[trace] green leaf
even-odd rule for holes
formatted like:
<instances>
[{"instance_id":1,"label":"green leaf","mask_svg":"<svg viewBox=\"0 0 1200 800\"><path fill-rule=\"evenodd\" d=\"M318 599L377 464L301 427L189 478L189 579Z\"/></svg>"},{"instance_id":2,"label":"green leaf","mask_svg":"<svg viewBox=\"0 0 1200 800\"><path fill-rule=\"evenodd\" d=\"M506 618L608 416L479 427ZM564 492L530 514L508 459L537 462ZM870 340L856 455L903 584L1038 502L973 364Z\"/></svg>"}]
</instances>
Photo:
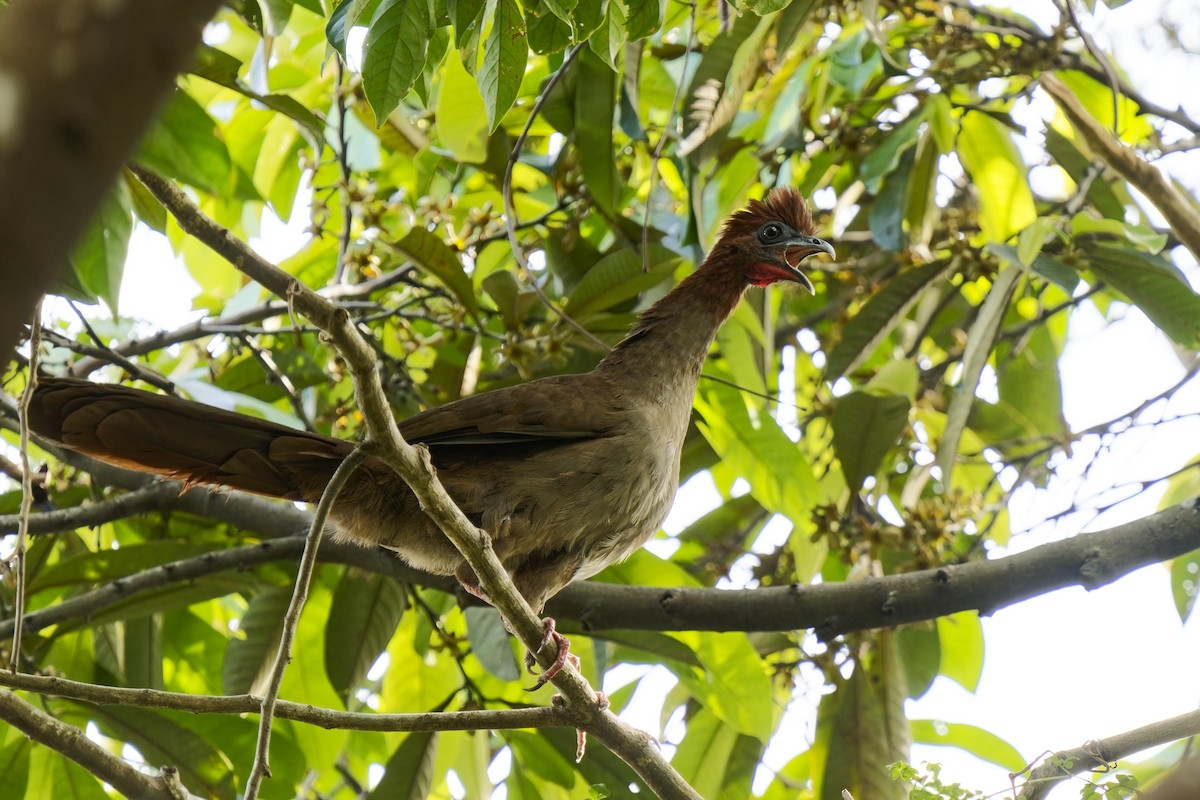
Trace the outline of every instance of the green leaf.
<instances>
[{"instance_id":1,"label":"green leaf","mask_svg":"<svg viewBox=\"0 0 1200 800\"><path fill-rule=\"evenodd\" d=\"M572 31L570 23L556 15L544 0L526 6L525 10L528 35L529 49L538 54L548 54L560 52L571 43Z\"/></svg>"},{"instance_id":2,"label":"green leaf","mask_svg":"<svg viewBox=\"0 0 1200 800\"><path fill-rule=\"evenodd\" d=\"M575 111L577 146L581 167L589 193L605 209L616 211L619 193L619 179L617 174L613 140L613 115L616 104L616 73L591 51L583 51L578 61L578 85L587 89L575 92Z\"/></svg>"},{"instance_id":3,"label":"green leaf","mask_svg":"<svg viewBox=\"0 0 1200 800\"><path fill-rule=\"evenodd\" d=\"M346 38L350 30L358 24L363 14L375 0L342 0L331 12L325 29L326 39L340 55L343 61L347 60L346 43Z\"/></svg>"},{"instance_id":4,"label":"green leaf","mask_svg":"<svg viewBox=\"0 0 1200 800\"><path fill-rule=\"evenodd\" d=\"M294 3L290 0L258 0L264 23L264 30L268 35L277 37L283 33L291 16Z\"/></svg>"},{"instance_id":5,"label":"green leaf","mask_svg":"<svg viewBox=\"0 0 1200 800\"><path fill-rule=\"evenodd\" d=\"M911 729L914 742L919 744L957 747L1007 771L1019 772L1026 768L1027 763L1018 750L1005 740L986 730L967 724L925 720L911 720Z\"/></svg>"},{"instance_id":6,"label":"green leaf","mask_svg":"<svg viewBox=\"0 0 1200 800\"><path fill-rule=\"evenodd\" d=\"M905 695L910 698L919 698L926 692L939 673L939 666L945 660L942 656L938 632L935 627L925 624L903 626L895 631L895 642L903 668L903 675L905 683Z\"/></svg>"},{"instance_id":7,"label":"green leaf","mask_svg":"<svg viewBox=\"0 0 1200 800\"><path fill-rule=\"evenodd\" d=\"M749 754L752 767L761 755L762 745L752 737L740 733L704 708L688 716L686 733L670 763L699 795L707 798L730 797L751 797L750 774L745 768L745 755Z\"/></svg>"},{"instance_id":8,"label":"green leaf","mask_svg":"<svg viewBox=\"0 0 1200 800\"><path fill-rule=\"evenodd\" d=\"M992 242L1003 242L1033 222L1036 217L1033 198L1026 176L1027 168L1008 131L1000 122L985 113L970 111L963 116L957 144L957 151L965 169L970 175L979 193L979 221L984 240Z\"/></svg>"},{"instance_id":9,"label":"green leaf","mask_svg":"<svg viewBox=\"0 0 1200 800\"><path fill-rule=\"evenodd\" d=\"M487 110L476 83L464 67L460 55L456 49L450 47L440 74L440 85L436 101L437 127L439 138L459 162L470 163L481 163L486 160L489 133Z\"/></svg>"},{"instance_id":10,"label":"green leaf","mask_svg":"<svg viewBox=\"0 0 1200 800\"><path fill-rule=\"evenodd\" d=\"M222 671L222 687L226 694L254 693L260 691L274 661L278 649L284 618L291 599L291 588L274 587L253 596L250 600L246 613L242 616L238 629L244 636L230 640L226 650Z\"/></svg>"},{"instance_id":11,"label":"green leaf","mask_svg":"<svg viewBox=\"0 0 1200 800\"><path fill-rule=\"evenodd\" d=\"M942 278L954 268L954 262L938 261L905 272L885 284L854 316L843 330L841 340L833 347L828 356L826 371L830 377L838 377L853 371L868 358L879 344L920 298L927 287Z\"/></svg>"},{"instance_id":12,"label":"green leaf","mask_svg":"<svg viewBox=\"0 0 1200 800\"><path fill-rule=\"evenodd\" d=\"M1165 247L1169 239L1167 234L1157 232L1147 225L1132 225L1122 220L1097 218L1085 212L1080 212L1071 218L1071 232L1075 237L1091 233L1101 233L1123 238L1129 243L1156 255Z\"/></svg>"},{"instance_id":13,"label":"green leaf","mask_svg":"<svg viewBox=\"0 0 1200 800\"><path fill-rule=\"evenodd\" d=\"M774 726L775 716L771 683L761 659L745 633L692 632L676 634L685 642L691 644L702 666L698 669L680 670L677 675L695 699L735 731L755 738L763 742L767 741Z\"/></svg>"},{"instance_id":14,"label":"green leaf","mask_svg":"<svg viewBox=\"0 0 1200 800\"><path fill-rule=\"evenodd\" d=\"M503 732L503 737L511 746L514 758L530 773L537 776L552 785L570 788L574 786L576 779L574 768L570 760L545 737L538 732L530 732L515 730Z\"/></svg>"},{"instance_id":15,"label":"green leaf","mask_svg":"<svg viewBox=\"0 0 1200 800\"><path fill-rule=\"evenodd\" d=\"M407 607L404 586L389 576L373 573L364 574L348 568L343 574L334 591L330 613L325 628L325 670L331 684L345 702L362 683L371 667L385 650Z\"/></svg>"},{"instance_id":16,"label":"green leaf","mask_svg":"<svg viewBox=\"0 0 1200 800\"><path fill-rule=\"evenodd\" d=\"M483 24L483 16L486 6L486 0L447 0L447 6L454 32L454 45L470 54L463 54L463 64L470 74L474 74L477 63L477 46Z\"/></svg>"},{"instance_id":17,"label":"green leaf","mask_svg":"<svg viewBox=\"0 0 1200 800\"><path fill-rule=\"evenodd\" d=\"M195 55L195 61L189 69L189 73L223 85L228 85L237 81L243 62L232 55L207 44L201 44Z\"/></svg>"},{"instance_id":18,"label":"green leaf","mask_svg":"<svg viewBox=\"0 0 1200 800\"><path fill-rule=\"evenodd\" d=\"M911 405L907 397L891 394L880 395L863 391L855 391L838 398L831 420L835 453L841 463L847 485L853 493L861 488L866 477L874 473L888 450L895 446L907 423Z\"/></svg>"},{"instance_id":19,"label":"green leaf","mask_svg":"<svg viewBox=\"0 0 1200 800\"><path fill-rule=\"evenodd\" d=\"M432 783L437 737L436 732L412 732L407 735L386 764L383 775L368 796L372 800L414 800L427 797Z\"/></svg>"},{"instance_id":20,"label":"green leaf","mask_svg":"<svg viewBox=\"0 0 1200 800\"><path fill-rule=\"evenodd\" d=\"M1040 216L1029 226L1020 232L1018 239L1017 254L1020 265L1027 268L1031 267L1036 258L1040 253L1047 237L1055 228L1059 218L1051 216Z\"/></svg>"},{"instance_id":21,"label":"green leaf","mask_svg":"<svg viewBox=\"0 0 1200 800\"><path fill-rule=\"evenodd\" d=\"M856 798L865 797L887 798L896 797L895 788L884 765L907 756L907 752L898 752L889 733L890 717L884 696L888 692L859 662L848 680L836 680L836 691L822 697L818 708L815 740L809 752L813 765L814 795L821 800L841 800L844 789Z\"/></svg>"},{"instance_id":22,"label":"green leaf","mask_svg":"<svg viewBox=\"0 0 1200 800\"><path fill-rule=\"evenodd\" d=\"M120 741L127 741L141 752L150 764L172 765L178 769L181 779L191 792L207 797L234 799L237 795L235 787L235 775L226 755L207 740L173 719L176 715L169 712L154 712L147 709L110 705L106 706L86 706L89 717L96 722L102 733ZM179 714L181 720L186 721L187 717Z\"/></svg>"},{"instance_id":23,"label":"green leaf","mask_svg":"<svg viewBox=\"0 0 1200 800\"><path fill-rule=\"evenodd\" d=\"M1184 556L1178 557L1172 560L1170 565L1172 594L1181 622L1186 624L1196 605L1198 595L1200 595L1200 549Z\"/></svg>"},{"instance_id":24,"label":"green leaf","mask_svg":"<svg viewBox=\"0 0 1200 800\"><path fill-rule=\"evenodd\" d=\"M1067 433L1067 426L1063 416L1063 396L1058 362L1061 352L1048 326L1039 324L1024 338L1016 342L1003 341L996 347L995 362L998 366L997 381L1000 407L1019 428L1018 438L1038 439L1058 436Z\"/></svg>"},{"instance_id":25,"label":"green leaf","mask_svg":"<svg viewBox=\"0 0 1200 800\"><path fill-rule=\"evenodd\" d=\"M464 610L472 652L488 672L504 681L513 681L520 677L520 670L510 644L510 637L502 624L499 612L489 606L470 606Z\"/></svg>"},{"instance_id":26,"label":"green leaf","mask_svg":"<svg viewBox=\"0 0 1200 800\"><path fill-rule=\"evenodd\" d=\"M118 310L118 300L133 222L131 211L131 194L125 183L122 179L105 195L97 215L89 225L70 260L74 285L68 280L70 294L90 302L92 298L102 298L115 314Z\"/></svg>"},{"instance_id":27,"label":"green leaf","mask_svg":"<svg viewBox=\"0 0 1200 800\"><path fill-rule=\"evenodd\" d=\"M730 470L747 480L756 499L769 511L783 515L797 524L809 518L813 506L830 500L814 476L811 465L804 457L800 448L787 437L773 417L761 412L752 415L740 393L728 386L704 382L696 401L696 408L701 417L696 426ZM797 570L801 579L806 580L817 564L805 562L803 553L797 555ZM807 555L816 556L817 547L810 542Z\"/></svg>"},{"instance_id":28,"label":"green leaf","mask_svg":"<svg viewBox=\"0 0 1200 800\"><path fill-rule=\"evenodd\" d=\"M910 152L917 143L924 114L915 113L875 144L863 159L859 168L859 177L865 184L869 192L878 193L882 179L896 170L905 154Z\"/></svg>"},{"instance_id":29,"label":"green leaf","mask_svg":"<svg viewBox=\"0 0 1200 800\"><path fill-rule=\"evenodd\" d=\"M158 172L211 194L226 195L234 188L236 177L228 150L222 138L216 121L185 91L177 90L172 95L166 107L141 142L133 159Z\"/></svg>"},{"instance_id":30,"label":"green leaf","mask_svg":"<svg viewBox=\"0 0 1200 800\"><path fill-rule=\"evenodd\" d=\"M1100 279L1122 293L1168 336L1178 344L1191 349L1200 348L1200 298L1173 264L1157 256L1151 256L1141 251L1104 245L1089 246L1091 271Z\"/></svg>"},{"instance_id":31,"label":"green leaf","mask_svg":"<svg viewBox=\"0 0 1200 800\"><path fill-rule=\"evenodd\" d=\"M487 108L490 130L495 131L515 100L523 77L528 56L525 23L516 0L497 0L492 26L485 40L483 62L478 74L478 83Z\"/></svg>"},{"instance_id":32,"label":"green leaf","mask_svg":"<svg viewBox=\"0 0 1200 800\"><path fill-rule=\"evenodd\" d=\"M938 465L942 472L942 483L949 487L960 441L973 405L978 382L996 339L1008 308L1008 303L1025 272L1018 266L1011 266L1001 270L995 277L989 292L969 333L963 356L961 377L948 409L946 425L938 449Z\"/></svg>"},{"instance_id":33,"label":"green leaf","mask_svg":"<svg viewBox=\"0 0 1200 800\"><path fill-rule=\"evenodd\" d=\"M429 0L382 0L372 20L363 46L362 67L362 86L368 101L375 114L376 124L379 128L413 86L425 65L427 49L433 33L432 9Z\"/></svg>"},{"instance_id":34,"label":"green leaf","mask_svg":"<svg viewBox=\"0 0 1200 800\"><path fill-rule=\"evenodd\" d=\"M665 12L666 0L630 0L627 3L626 32L629 41L634 41L651 35L657 32L662 26Z\"/></svg>"},{"instance_id":35,"label":"green leaf","mask_svg":"<svg viewBox=\"0 0 1200 800\"><path fill-rule=\"evenodd\" d=\"M605 16L602 24L588 39L588 48L604 62L614 72L619 69L620 54L626 41L626 22L621 0L608 0L605 7Z\"/></svg>"},{"instance_id":36,"label":"green leaf","mask_svg":"<svg viewBox=\"0 0 1200 800\"><path fill-rule=\"evenodd\" d=\"M897 168L886 177L874 203L870 207L869 226L875 245L884 250L894 252L901 250L905 245L903 223L910 186L910 177L914 161L913 151L909 150L904 153Z\"/></svg>"},{"instance_id":37,"label":"green leaf","mask_svg":"<svg viewBox=\"0 0 1200 800\"><path fill-rule=\"evenodd\" d=\"M592 266L568 296L566 307L569 314L579 320L599 311L611 309L621 303L632 299L669 277L680 260L678 255L662 245L650 244L648 257L649 269L643 272L643 259L639 248L629 247L611 253Z\"/></svg>"},{"instance_id":38,"label":"green leaf","mask_svg":"<svg viewBox=\"0 0 1200 800\"><path fill-rule=\"evenodd\" d=\"M24 800L29 777L30 763L30 755L34 745L31 739L22 736L14 738L0 749L0 800Z\"/></svg>"},{"instance_id":39,"label":"green leaf","mask_svg":"<svg viewBox=\"0 0 1200 800\"><path fill-rule=\"evenodd\" d=\"M1073 142L1052 126L1047 126L1044 131L1046 150L1058 165L1062 167L1076 184L1080 184L1087 179L1092 166L1091 160L1081 152ZM1118 196L1114 186L1101 175L1092 178L1089 183L1086 198L1104 218L1122 219L1125 212L1125 204Z\"/></svg>"},{"instance_id":40,"label":"green leaf","mask_svg":"<svg viewBox=\"0 0 1200 800\"><path fill-rule=\"evenodd\" d=\"M479 313L478 304L471 278L466 273L458 256L441 238L421 227L414 227L398 242L394 246L397 251L413 261L415 265L427 274L435 278L449 289L474 318L478 319Z\"/></svg>"},{"instance_id":41,"label":"green leaf","mask_svg":"<svg viewBox=\"0 0 1200 800\"><path fill-rule=\"evenodd\" d=\"M982 673L985 647L983 633L977 612L965 611L938 618L936 622L940 645L941 656L939 670L942 675L958 683L970 692L976 691Z\"/></svg>"},{"instance_id":42,"label":"green leaf","mask_svg":"<svg viewBox=\"0 0 1200 800\"><path fill-rule=\"evenodd\" d=\"M481 287L494 302L504 321L507 328L514 331L519 330L523 321L540 302L535 292L522 289L513 273L505 270L491 273L481 282Z\"/></svg>"}]
</instances>

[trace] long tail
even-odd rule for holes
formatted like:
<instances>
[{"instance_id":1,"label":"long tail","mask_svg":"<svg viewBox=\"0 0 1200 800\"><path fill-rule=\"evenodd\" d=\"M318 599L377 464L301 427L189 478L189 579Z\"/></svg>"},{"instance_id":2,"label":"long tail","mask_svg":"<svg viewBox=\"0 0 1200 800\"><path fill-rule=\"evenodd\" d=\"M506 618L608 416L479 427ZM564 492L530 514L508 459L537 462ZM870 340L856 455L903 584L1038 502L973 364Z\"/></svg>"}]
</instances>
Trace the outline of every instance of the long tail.
<instances>
[{"instance_id":1,"label":"long tail","mask_svg":"<svg viewBox=\"0 0 1200 800\"><path fill-rule=\"evenodd\" d=\"M255 493L295 500L315 500L340 462L353 448L351 443L290 428L197 403L118 386L100 385L76 379L40 378L31 403L29 422L32 430L67 447L113 464L191 482L217 484Z\"/></svg>"}]
</instances>

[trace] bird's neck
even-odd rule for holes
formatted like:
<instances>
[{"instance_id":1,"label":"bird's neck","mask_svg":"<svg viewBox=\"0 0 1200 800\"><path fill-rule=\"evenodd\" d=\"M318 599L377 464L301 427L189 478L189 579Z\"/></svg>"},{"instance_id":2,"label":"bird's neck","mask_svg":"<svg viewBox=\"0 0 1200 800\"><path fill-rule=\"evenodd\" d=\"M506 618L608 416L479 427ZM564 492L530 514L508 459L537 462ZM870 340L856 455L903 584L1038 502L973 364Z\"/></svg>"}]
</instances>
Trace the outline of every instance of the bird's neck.
<instances>
[{"instance_id":1,"label":"bird's neck","mask_svg":"<svg viewBox=\"0 0 1200 800\"><path fill-rule=\"evenodd\" d=\"M690 410L703 363L719 328L736 306L748 285L744 271L713 252L695 272L642 314L629 334L601 360L596 370L619 380L630 394L647 394L661 403L683 404Z\"/></svg>"}]
</instances>

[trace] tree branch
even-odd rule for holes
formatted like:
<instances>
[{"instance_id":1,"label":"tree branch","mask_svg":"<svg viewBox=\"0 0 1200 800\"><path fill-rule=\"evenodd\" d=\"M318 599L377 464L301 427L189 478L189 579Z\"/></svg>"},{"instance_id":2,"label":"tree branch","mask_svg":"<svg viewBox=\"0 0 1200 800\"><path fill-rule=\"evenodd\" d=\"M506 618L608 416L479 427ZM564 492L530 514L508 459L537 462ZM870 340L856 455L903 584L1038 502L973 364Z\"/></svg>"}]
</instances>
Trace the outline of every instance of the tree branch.
<instances>
[{"instance_id":1,"label":"tree branch","mask_svg":"<svg viewBox=\"0 0 1200 800\"><path fill-rule=\"evenodd\" d=\"M1199 497L1134 522L1056 542L1005 557L846 583L731 590L684 588L661 589L592 583L573 584L548 603L548 611L557 617L578 619L588 632L610 629L697 630L762 632L811 628L823 639L854 631L888 627L934 618L966 610L977 610L983 615L1046 592L1077 585L1091 591L1143 566L1167 560L1200 548L1200 501Z\"/></svg>"},{"instance_id":2,"label":"tree branch","mask_svg":"<svg viewBox=\"0 0 1200 800\"><path fill-rule=\"evenodd\" d=\"M555 707L386 714L342 711L282 700L277 700L274 712L276 717L329 729L392 732L419 732L465 730L493 730L526 728L573 727L573 722L563 710ZM250 694L223 696L197 695L142 688L113 687L74 681L58 677L0 672L0 685L44 695L56 696L103 706L114 705L180 711L196 714L256 714L261 712L262 699Z\"/></svg>"},{"instance_id":3,"label":"tree branch","mask_svg":"<svg viewBox=\"0 0 1200 800\"><path fill-rule=\"evenodd\" d=\"M170 781L165 775L156 778L144 774L88 739L83 731L55 719L22 700L10 691L0 691L0 718L36 742L48 747L73 761L101 780L109 784L126 797L146 798L150 800L176 800L177 796L169 787ZM5 678L14 679L30 677L6 674Z\"/></svg>"},{"instance_id":4,"label":"tree branch","mask_svg":"<svg viewBox=\"0 0 1200 800\"><path fill-rule=\"evenodd\" d=\"M967 610L988 614L1033 596L1076 584L1093 590L1143 566L1167 560L1200 548L1200 498L1109 530L1084 534L1006 557L848 583L735 590L639 587L586 581L572 584L549 602L547 611L560 620L578 620L584 633L599 635L611 630L694 630L764 632L812 628L824 639L852 631L890 627ZM287 536L276 540L219 551L166 564L116 581L26 616L25 624L31 632L71 619L84 618L125 599L133 592L272 561L296 559L303 546L298 536ZM409 582L454 591L453 581L414 570L385 552L333 541L323 546L323 561L351 565ZM214 511L225 510L243 500L264 505L289 517L305 513L230 492L226 504L215 504ZM0 621L0 637L10 635L12 620ZM181 500L202 489L191 489Z\"/></svg>"},{"instance_id":5,"label":"tree branch","mask_svg":"<svg viewBox=\"0 0 1200 800\"><path fill-rule=\"evenodd\" d=\"M1055 752L1040 765L1031 771L1018 796L1023 800L1041 800L1057 785L1070 777L1089 770L1108 771L1114 762L1146 749L1200 734L1200 709L1163 720L1101 740L1091 740L1079 748Z\"/></svg>"},{"instance_id":6,"label":"tree branch","mask_svg":"<svg viewBox=\"0 0 1200 800\"><path fill-rule=\"evenodd\" d=\"M5 189L0 195L0 249L5 290L0 300L0 351L9 352L36 299L59 273L140 136L173 87L175 75L186 66L200 40L203 27L220 6L219 0L124 0L120 2L15 0L0 18L0 183Z\"/></svg>"},{"instance_id":7,"label":"tree branch","mask_svg":"<svg viewBox=\"0 0 1200 800\"><path fill-rule=\"evenodd\" d=\"M273 716L284 674L292 656L292 647L302 612L308 596L323 532L334 502L345 484L366 458L362 448L357 448L340 463L323 491L315 510L309 532L305 539L292 597L284 617L277 653L261 705L260 723L254 760L244 793L245 800L256 800L259 794L262 779L270 775L269 752Z\"/></svg>"},{"instance_id":8,"label":"tree branch","mask_svg":"<svg viewBox=\"0 0 1200 800\"><path fill-rule=\"evenodd\" d=\"M1143 194L1162 214L1174 231L1195 257L1200 258L1200 216L1173 183L1156 167L1150 164L1100 125L1086 110L1067 86L1055 75L1047 73L1040 77L1041 86L1050 94L1095 155L1103 160Z\"/></svg>"},{"instance_id":9,"label":"tree branch","mask_svg":"<svg viewBox=\"0 0 1200 800\"><path fill-rule=\"evenodd\" d=\"M376 355L349 318L348 314L270 263L207 216L174 185L153 173L134 167L135 174L171 212L184 231L202 241L239 270L279 296L325 331L347 363L369 437L364 448L385 462L403 478L417 498L422 510L433 520L459 550L491 600L544 669L551 665L557 655L557 647L541 647L545 627L516 588L492 548L487 534L475 527L449 497L432 467L427 448L410 446L400 435L378 376ZM604 743L627 749L634 730L597 704L595 692L574 668L567 666L551 680L564 699L566 709L577 728L596 734ZM661 799L699 798L653 746L645 745L626 761Z\"/></svg>"}]
</instances>

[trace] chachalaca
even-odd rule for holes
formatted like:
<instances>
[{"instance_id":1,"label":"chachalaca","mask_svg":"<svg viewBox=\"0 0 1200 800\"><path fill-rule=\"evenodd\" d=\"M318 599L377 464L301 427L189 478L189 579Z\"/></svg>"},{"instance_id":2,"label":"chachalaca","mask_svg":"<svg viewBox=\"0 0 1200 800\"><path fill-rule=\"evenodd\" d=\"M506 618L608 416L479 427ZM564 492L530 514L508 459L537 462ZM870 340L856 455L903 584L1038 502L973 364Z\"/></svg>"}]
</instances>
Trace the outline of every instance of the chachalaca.
<instances>
[{"instance_id":1,"label":"chachalaca","mask_svg":"<svg viewBox=\"0 0 1200 800\"><path fill-rule=\"evenodd\" d=\"M571 581L591 576L640 547L659 527L670 509L677 486L681 453L702 365L717 331L748 287L790 281L813 291L812 282L797 268L805 257L834 248L814 235L811 212L797 191L785 187L731 215L702 266L642 314L631 332L588 373L550 377L467 397L418 414L398 424L405 440L427 446L444 487L468 517L487 534L519 591L536 611ZM110 463L196 483L210 483L281 498L314 502L354 444L167 396L71 379L41 379L33 398L29 425L42 436ZM404 481L382 462L367 460L338 496L330 516L340 534L358 542L392 549L413 566L435 574L454 575L469 591L482 596L476 577L456 548L422 512ZM547 636L559 639L559 668L568 648L547 619Z\"/></svg>"}]
</instances>

